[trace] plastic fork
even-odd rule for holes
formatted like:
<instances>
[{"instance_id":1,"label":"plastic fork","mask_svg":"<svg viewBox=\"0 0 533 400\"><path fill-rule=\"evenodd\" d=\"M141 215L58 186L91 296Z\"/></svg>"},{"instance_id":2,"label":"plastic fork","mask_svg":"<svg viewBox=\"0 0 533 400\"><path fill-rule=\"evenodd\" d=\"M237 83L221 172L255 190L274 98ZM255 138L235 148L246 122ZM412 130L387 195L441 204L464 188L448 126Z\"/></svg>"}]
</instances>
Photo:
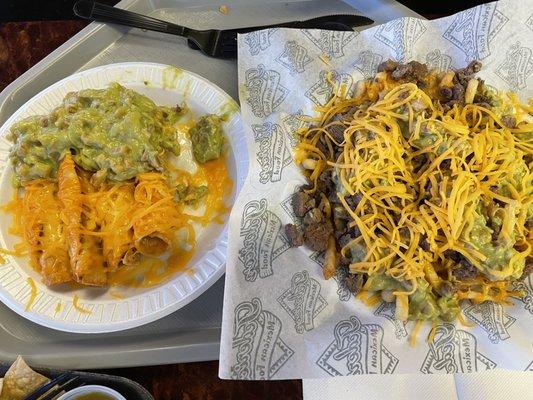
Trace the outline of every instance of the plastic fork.
<instances>
[{"instance_id":1,"label":"plastic fork","mask_svg":"<svg viewBox=\"0 0 533 400\"><path fill-rule=\"evenodd\" d=\"M118 8L92 1L80 0L74 6L74 12L78 17L101 22L112 23L181 36L188 39L188 43L191 48L198 49L208 56L218 58L237 58L237 34L273 27L282 27L304 29L324 29L342 31L352 31L354 27L372 24L373 20L361 15L331 15L319 17L303 21L294 21L280 24L223 30L214 29L206 30L196 30Z\"/></svg>"},{"instance_id":2,"label":"plastic fork","mask_svg":"<svg viewBox=\"0 0 533 400\"><path fill-rule=\"evenodd\" d=\"M83 386L85 383L81 382L81 378L79 376L75 376L70 373L63 373L52 380L48 383L42 386L24 398L24 400L50 400L55 398L59 394L64 391L67 392L77 387Z\"/></svg>"}]
</instances>

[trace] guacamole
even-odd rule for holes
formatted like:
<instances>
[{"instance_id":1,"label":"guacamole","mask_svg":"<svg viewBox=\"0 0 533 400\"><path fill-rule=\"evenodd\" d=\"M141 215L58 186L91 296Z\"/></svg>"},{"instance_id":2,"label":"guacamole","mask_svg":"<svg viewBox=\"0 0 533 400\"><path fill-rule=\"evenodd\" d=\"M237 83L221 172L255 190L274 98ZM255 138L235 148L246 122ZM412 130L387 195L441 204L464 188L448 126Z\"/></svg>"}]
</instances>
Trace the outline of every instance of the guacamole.
<instances>
[{"instance_id":1,"label":"guacamole","mask_svg":"<svg viewBox=\"0 0 533 400\"><path fill-rule=\"evenodd\" d=\"M409 295L409 308L408 319L413 320L433 320L439 318L446 321L452 321L456 317L460 310L459 303L457 299L452 296L443 296L439 297L434 294L431 286L426 279L420 277L417 281L417 287L415 291ZM406 282L402 282L394 278L384 274L370 275L365 285L365 289L371 291L398 291L402 292L411 290L411 285Z\"/></svg>"},{"instance_id":2,"label":"guacamole","mask_svg":"<svg viewBox=\"0 0 533 400\"><path fill-rule=\"evenodd\" d=\"M519 252L514 248L515 243L514 232L512 232L510 239L506 241L501 239L494 238L494 234L499 232L502 224L501 220L495 216L489 220L484 214L484 209L480 204L477 211L474 215L474 222L470 234L470 242L473 247L486 257L484 261L480 263L481 272L491 280L514 279L519 278L524 269L525 263L525 256L521 256ZM513 228L516 223L516 218L508 207L498 209L512 215L510 224Z\"/></svg>"},{"instance_id":3,"label":"guacamole","mask_svg":"<svg viewBox=\"0 0 533 400\"><path fill-rule=\"evenodd\" d=\"M219 158L222 154L223 147L225 140L222 129L221 122L221 118L213 114L209 114L199 118L196 124L190 129L190 134L194 156L197 162L202 163Z\"/></svg>"},{"instance_id":4,"label":"guacamole","mask_svg":"<svg viewBox=\"0 0 533 400\"><path fill-rule=\"evenodd\" d=\"M178 107L174 108L158 106L151 99L113 82L107 89L88 89L67 94L62 104L46 116L33 116L20 121L12 126L8 138L13 144L10 154L10 159L15 171L14 185L20 186L23 182L39 178L55 178L59 163L65 153L72 153L76 164L87 171L96 172L96 178L120 181L132 179L140 173L162 169L161 158L167 150L178 156L180 150L176 135L175 124L184 112Z\"/></svg>"}]
</instances>

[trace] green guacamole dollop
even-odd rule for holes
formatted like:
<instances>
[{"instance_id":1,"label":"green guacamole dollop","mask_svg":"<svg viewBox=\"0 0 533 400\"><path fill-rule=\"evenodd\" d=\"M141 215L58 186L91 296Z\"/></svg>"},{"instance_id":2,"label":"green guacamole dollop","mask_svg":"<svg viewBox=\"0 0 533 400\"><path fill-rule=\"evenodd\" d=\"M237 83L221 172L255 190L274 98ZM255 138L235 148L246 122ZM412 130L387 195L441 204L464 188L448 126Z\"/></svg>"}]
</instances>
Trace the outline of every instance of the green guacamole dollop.
<instances>
[{"instance_id":1,"label":"green guacamole dollop","mask_svg":"<svg viewBox=\"0 0 533 400\"><path fill-rule=\"evenodd\" d=\"M54 178L61 159L66 152L72 153L76 164L87 171L96 172L99 178L114 181L123 181L131 179L141 173L162 169L161 158L167 150L178 156L180 151L175 124L183 113L183 109L159 106L147 97L113 82L107 89L87 89L67 94L61 105L45 116L33 116L22 120L12 126L8 138L13 144L10 154L10 159L15 172L14 185L19 186L26 181L41 178Z\"/></svg>"},{"instance_id":2,"label":"green guacamole dollop","mask_svg":"<svg viewBox=\"0 0 533 400\"><path fill-rule=\"evenodd\" d=\"M216 115L209 114L200 117L195 125L191 128L190 132L193 154L197 162L204 163L219 158L222 154L225 141L221 123L221 118Z\"/></svg>"}]
</instances>

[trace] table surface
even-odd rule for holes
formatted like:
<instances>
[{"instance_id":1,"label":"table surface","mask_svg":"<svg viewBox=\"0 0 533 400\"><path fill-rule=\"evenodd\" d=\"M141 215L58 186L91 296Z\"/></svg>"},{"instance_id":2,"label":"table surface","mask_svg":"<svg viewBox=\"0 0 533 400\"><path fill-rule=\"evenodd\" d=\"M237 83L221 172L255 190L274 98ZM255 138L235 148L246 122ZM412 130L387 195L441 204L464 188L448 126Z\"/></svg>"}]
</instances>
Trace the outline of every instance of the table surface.
<instances>
[{"instance_id":1,"label":"table surface","mask_svg":"<svg viewBox=\"0 0 533 400\"><path fill-rule=\"evenodd\" d=\"M139 382L151 392L156 400L231 399L274 399L278 400L303 398L301 380L260 382L226 381L218 379L218 361L206 362L106 370L100 372L123 376ZM54 21L8 22L0 25L0 91L19 76L88 24L84 21L75 21Z\"/></svg>"}]
</instances>

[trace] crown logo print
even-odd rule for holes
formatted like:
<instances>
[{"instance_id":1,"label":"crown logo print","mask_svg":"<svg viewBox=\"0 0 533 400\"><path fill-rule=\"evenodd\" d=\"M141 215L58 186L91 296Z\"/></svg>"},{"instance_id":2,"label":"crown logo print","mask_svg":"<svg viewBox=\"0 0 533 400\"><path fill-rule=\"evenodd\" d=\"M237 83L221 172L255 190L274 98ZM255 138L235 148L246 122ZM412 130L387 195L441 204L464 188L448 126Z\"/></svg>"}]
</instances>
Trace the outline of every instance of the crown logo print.
<instances>
[{"instance_id":1,"label":"crown logo print","mask_svg":"<svg viewBox=\"0 0 533 400\"><path fill-rule=\"evenodd\" d=\"M340 321L335 327L333 333L334 339L325 350L317 361L317 365L332 376L341 376L361 374L381 373L386 374L394 372L399 360L384 346L383 341L384 332L382 326L375 324L362 324L357 317L353 316L348 319Z\"/></svg>"},{"instance_id":2,"label":"crown logo print","mask_svg":"<svg viewBox=\"0 0 533 400\"><path fill-rule=\"evenodd\" d=\"M395 304L383 301L379 305L374 312L374 315L386 318L390 322L392 323L395 329L395 335L396 339L400 340L407 337L408 335L406 328L407 321L400 321L395 318Z\"/></svg>"},{"instance_id":3,"label":"crown logo print","mask_svg":"<svg viewBox=\"0 0 533 400\"><path fill-rule=\"evenodd\" d=\"M306 65L312 61L310 57L308 56L306 48L300 45L295 41L288 41L285 45L283 52L275 59L278 63L286 68L293 74L304 72Z\"/></svg>"},{"instance_id":4,"label":"crown logo print","mask_svg":"<svg viewBox=\"0 0 533 400\"><path fill-rule=\"evenodd\" d=\"M333 92L334 88L344 88L346 94L349 95L352 93L354 84L353 83L353 77L349 74L336 71L330 71L322 70L319 74L319 78L317 82L311 86L309 90L304 95L316 104L316 105L323 106L333 97Z\"/></svg>"},{"instance_id":5,"label":"crown logo print","mask_svg":"<svg viewBox=\"0 0 533 400\"><path fill-rule=\"evenodd\" d=\"M496 344L500 341L506 340L510 338L508 329L516 320L516 319L506 314L501 304L490 302L479 303L468 307L463 311L466 316L473 321L474 321L486 331L491 342Z\"/></svg>"},{"instance_id":6,"label":"crown logo print","mask_svg":"<svg viewBox=\"0 0 533 400\"><path fill-rule=\"evenodd\" d=\"M449 41L465 54L466 62L475 59L482 60L490 55L490 44L496 35L507 22L509 19L496 9L496 3L490 3L461 12L456 15L454 19L442 36Z\"/></svg>"},{"instance_id":7,"label":"crown logo print","mask_svg":"<svg viewBox=\"0 0 533 400\"><path fill-rule=\"evenodd\" d=\"M453 324L443 324L435 327L435 335L433 340L429 345L429 350L420 369L421 372L429 374L441 372L452 373L464 373L494 369L496 364L478 351L477 346L477 339L471 333L457 329Z\"/></svg>"},{"instance_id":8,"label":"crown logo print","mask_svg":"<svg viewBox=\"0 0 533 400\"><path fill-rule=\"evenodd\" d=\"M403 61L412 58L412 50L417 41L420 39L427 29L422 21L418 19L401 18L401 19L394 20L380 26L374 35L376 39L388 47L394 52L396 60Z\"/></svg>"},{"instance_id":9,"label":"crown logo print","mask_svg":"<svg viewBox=\"0 0 533 400\"><path fill-rule=\"evenodd\" d=\"M241 302L235 309L234 332L232 342L232 347L235 352L235 362L231 368L232 379L244 379L267 380L272 378L295 352L281 339L282 323L280 319L272 313L263 309L261 302L258 298L254 298L250 301Z\"/></svg>"},{"instance_id":10,"label":"crown logo print","mask_svg":"<svg viewBox=\"0 0 533 400\"><path fill-rule=\"evenodd\" d=\"M305 270L295 274L292 278L290 287L278 298L278 302L288 313L294 321L296 332L301 334L314 328L314 318L326 307L327 303L323 296L320 294L321 286L315 279L309 277L309 273Z\"/></svg>"},{"instance_id":11,"label":"crown logo print","mask_svg":"<svg viewBox=\"0 0 533 400\"><path fill-rule=\"evenodd\" d=\"M450 56L441 52L439 49L435 49L431 51L426 55L426 63L429 70L435 69L441 71L447 71L451 69L452 65L452 60Z\"/></svg>"},{"instance_id":12,"label":"crown logo print","mask_svg":"<svg viewBox=\"0 0 533 400\"><path fill-rule=\"evenodd\" d=\"M344 49L348 43L356 37L358 33L354 32L319 30L302 30L302 32L315 46L319 48L322 53L333 59L339 58L344 56Z\"/></svg>"},{"instance_id":13,"label":"crown logo print","mask_svg":"<svg viewBox=\"0 0 533 400\"><path fill-rule=\"evenodd\" d=\"M244 267L243 273L246 281L255 281L258 277L265 278L273 274L273 262L277 257L289 248L289 246L281 232L282 223L279 217L268 209L266 199L249 201L245 206L243 212L240 232L240 236L244 238L242 247L239 251L239 259L242 263Z\"/></svg>"},{"instance_id":14,"label":"crown logo print","mask_svg":"<svg viewBox=\"0 0 533 400\"><path fill-rule=\"evenodd\" d=\"M373 77L377 71L377 67L381 62L383 58L380 54L374 53L371 51L367 50L360 53L358 57L358 61L353 65L363 76L363 78L368 79Z\"/></svg>"},{"instance_id":15,"label":"crown logo print","mask_svg":"<svg viewBox=\"0 0 533 400\"><path fill-rule=\"evenodd\" d=\"M245 42L248 46L250 54L253 56L257 55L261 52L269 48L271 44L270 39L273 34L279 29L277 28L272 28L270 29L252 32L247 34L245 38Z\"/></svg>"},{"instance_id":16,"label":"crown logo print","mask_svg":"<svg viewBox=\"0 0 533 400\"><path fill-rule=\"evenodd\" d=\"M254 133L254 139L260 145L257 154L257 159L261 169L259 176L259 182L265 184L268 182L280 182L283 169L292 162L292 157L286 143L286 135L280 125L266 122L261 125L252 125L252 129Z\"/></svg>"},{"instance_id":17,"label":"crown logo print","mask_svg":"<svg viewBox=\"0 0 533 400\"><path fill-rule=\"evenodd\" d=\"M257 68L248 69L245 73L245 82L244 86L248 93L246 102L251 108L254 115L259 118L264 118L272 114L277 107L283 102L288 94L289 90L280 84L280 73L274 70L267 70L264 65L260 64Z\"/></svg>"},{"instance_id":18,"label":"crown logo print","mask_svg":"<svg viewBox=\"0 0 533 400\"><path fill-rule=\"evenodd\" d=\"M533 49L523 46L522 46L520 42L516 42L507 50L505 59L496 69L496 74L510 86L511 90L516 91L526 88L528 78L533 72Z\"/></svg>"},{"instance_id":19,"label":"crown logo print","mask_svg":"<svg viewBox=\"0 0 533 400\"><path fill-rule=\"evenodd\" d=\"M531 275L525 279L521 281L513 283L513 290L515 290L524 293L524 296L520 297L516 297L514 298L523 304L525 309L531 314L533 314L533 279Z\"/></svg>"}]
</instances>

